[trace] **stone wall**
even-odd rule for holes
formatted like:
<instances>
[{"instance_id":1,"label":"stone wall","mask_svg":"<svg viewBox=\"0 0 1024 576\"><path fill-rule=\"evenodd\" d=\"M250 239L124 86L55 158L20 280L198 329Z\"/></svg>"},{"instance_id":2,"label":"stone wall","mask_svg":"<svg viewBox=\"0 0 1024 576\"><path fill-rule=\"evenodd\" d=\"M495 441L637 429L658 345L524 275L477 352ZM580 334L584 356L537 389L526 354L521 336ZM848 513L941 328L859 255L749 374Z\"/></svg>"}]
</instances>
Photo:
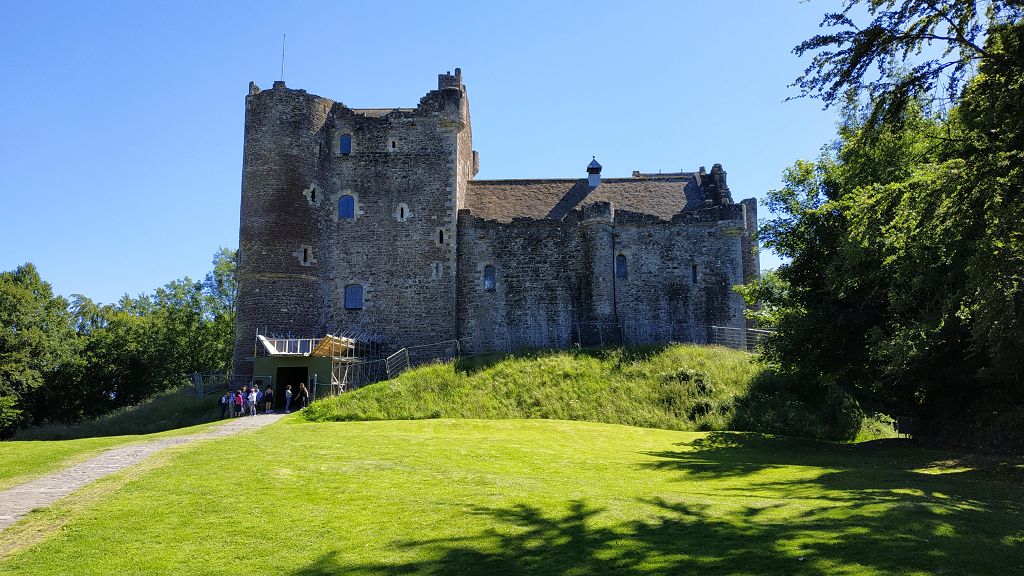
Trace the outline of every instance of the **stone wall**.
<instances>
[{"instance_id":1,"label":"stone wall","mask_svg":"<svg viewBox=\"0 0 1024 576\"><path fill-rule=\"evenodd\" d=\"M702 339L704 326L744 327L743 300L730 287L743 282L742 215L724 206L676 216L670 223L636 213L618 212L616 219L615 254L624 256L626 264L625 277L616 277L616 307L628 343L666 342L670 339Z\"/></svg>"},{"instance_id":2,"label":"stone wall","mask_svg":"<svg viewBox=\"0 0 1024 576\"><path fill-rule=\"evenodd\" d=\"M582 288L580 276L582 236L577 222L569 221L521 219L508 223L479 219L464 210L459 213L459 273L458 280L460 336L469 338L466 348L472 351L506 350L527 347L566 347L572 344L573 323L579 315ZM487 291L484 285L485 266L495 267L495 290Z\"/></svg>"},{"instance_id":3,"label":"stone wall","mask_svg":"<svg viewBox=\"0 0 1024 576\"><path fill-rule=\"evenodd\" d=\"M466 209L459 212L459 333L470 340L466 348L476 352L534 347L564 347L577 343L591 321L619 325L626 343L663 342L672 337L686 337L685 331L709 325L743 328L743 301L730 287L744 281L744 237L745 213L742 205L727 205L679 215L669 221L646 215L614 210L611 204L599 201L572 212L562 221L547 219L516 219L509 223L478 218ZM484 269L494 265L497 277L493 292L484 287ZM615 274L615 256L625 256L625 278Z\"/></svg>"}]
</instances>

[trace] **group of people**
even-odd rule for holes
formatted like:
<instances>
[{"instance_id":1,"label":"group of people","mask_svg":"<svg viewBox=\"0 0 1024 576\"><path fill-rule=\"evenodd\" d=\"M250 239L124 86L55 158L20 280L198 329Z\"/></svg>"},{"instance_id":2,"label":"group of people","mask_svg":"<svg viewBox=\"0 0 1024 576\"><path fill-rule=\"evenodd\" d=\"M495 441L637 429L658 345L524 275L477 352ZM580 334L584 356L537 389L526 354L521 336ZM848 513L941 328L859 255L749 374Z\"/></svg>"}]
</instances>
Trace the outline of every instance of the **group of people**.
<instances>
[{"instance_id":1,"label":"group of people","mask_svg":"<svg viewBox=\"0 0 1024 576\"><path fill-rule=\"evenodd\" d=\"M264 406L264 414L274 413L274 389L269 385L263 390L254 385L236 389L235 391L228 390L220 398L221 418L241 416L255 416L260 406ZM289 413L293 400L300 409L305 408L309 398L309 393L304 383L300 383L298 392L293 395L292 385L287 385L284 394L284 407L285 413Z\"/></svg>"}]
</instances>

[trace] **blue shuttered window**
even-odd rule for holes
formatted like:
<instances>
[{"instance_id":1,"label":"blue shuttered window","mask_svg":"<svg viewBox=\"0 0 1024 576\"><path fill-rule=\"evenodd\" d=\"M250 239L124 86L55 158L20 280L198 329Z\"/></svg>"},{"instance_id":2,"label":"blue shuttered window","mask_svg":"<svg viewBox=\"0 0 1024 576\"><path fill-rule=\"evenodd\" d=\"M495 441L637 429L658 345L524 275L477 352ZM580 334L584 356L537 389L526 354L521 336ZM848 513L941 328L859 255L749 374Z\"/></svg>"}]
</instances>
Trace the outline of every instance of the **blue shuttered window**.
<instances>
[{"instance_id":1,"label":"blue shuttered window","mask_svg":"<svg viewBox=\"0 0 1024 576\"><path fill-rule=\"evenodd\" d=\"M339 200L339 219L355 219L355 201L353 195L343 195Z\"/></svg>"},{"instance_id":2,"label":"blue shuttered window","mask_svg":"<svg viewBox=\"0 0 1024 576\"><path fill-rule=\"evenodd\" d=\"M352 284L345 287L344 304L345 309L363 309L363 286L358 284Z\"/></svg>"},{"instance_id":3,"label":"blue shuttered window","mask_svg":"<svg viewBox=\"0 0 1024 576\"><path fill-rule=\"evenodd\" d=\"M347 134L340 136L339 143L339 150L340 154L345 155L350 155L352 150L352 136Z\"/></svg>"}]
</instances>

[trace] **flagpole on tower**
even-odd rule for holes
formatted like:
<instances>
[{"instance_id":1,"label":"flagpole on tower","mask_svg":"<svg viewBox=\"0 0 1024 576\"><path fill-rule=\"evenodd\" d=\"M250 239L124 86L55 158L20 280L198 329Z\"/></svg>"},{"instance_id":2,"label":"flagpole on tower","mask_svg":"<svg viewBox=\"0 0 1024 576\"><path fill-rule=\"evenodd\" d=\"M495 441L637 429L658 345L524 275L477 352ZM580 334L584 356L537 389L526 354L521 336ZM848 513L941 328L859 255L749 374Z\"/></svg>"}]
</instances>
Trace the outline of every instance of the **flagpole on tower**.
<instances>
[{"instance_id":1,"label":"flagpole on tower","mask_svg":"<svg viewBox=\"0 0 1024 576\"><path fill-rule=\"evenodd\" d=\"M281 68L281 76L280 80L283 82L284 81L285 63L285 55L286 37L285 33L282 38L282 45Z\"/></svg>"}]
</instances>

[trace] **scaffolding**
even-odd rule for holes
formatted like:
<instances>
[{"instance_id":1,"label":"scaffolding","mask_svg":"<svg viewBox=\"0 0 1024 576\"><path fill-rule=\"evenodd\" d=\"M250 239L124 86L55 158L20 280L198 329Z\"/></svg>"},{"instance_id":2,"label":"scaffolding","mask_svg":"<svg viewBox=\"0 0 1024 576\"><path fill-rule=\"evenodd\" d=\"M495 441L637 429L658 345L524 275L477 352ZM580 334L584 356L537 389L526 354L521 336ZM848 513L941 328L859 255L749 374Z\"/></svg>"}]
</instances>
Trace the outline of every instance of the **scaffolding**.
<instances>
[{"instance_id":1,"label":"scaffolding","mask_svg":"<svg viewBox=\"0 0 1024 576\"><path fill-rule=\"evenodd\" d=\"M331 358L331 371L330 394L339 394L363 379L355 367L362 365L368 360L382 356L382 344L375 342L363 341L347 336L328 334L320 338L297 338L290 335L284 337L261 334L257 330L253 356L325 358ZM323 386L323 382L316 385Z\"/></svg>"}]
</instances>

